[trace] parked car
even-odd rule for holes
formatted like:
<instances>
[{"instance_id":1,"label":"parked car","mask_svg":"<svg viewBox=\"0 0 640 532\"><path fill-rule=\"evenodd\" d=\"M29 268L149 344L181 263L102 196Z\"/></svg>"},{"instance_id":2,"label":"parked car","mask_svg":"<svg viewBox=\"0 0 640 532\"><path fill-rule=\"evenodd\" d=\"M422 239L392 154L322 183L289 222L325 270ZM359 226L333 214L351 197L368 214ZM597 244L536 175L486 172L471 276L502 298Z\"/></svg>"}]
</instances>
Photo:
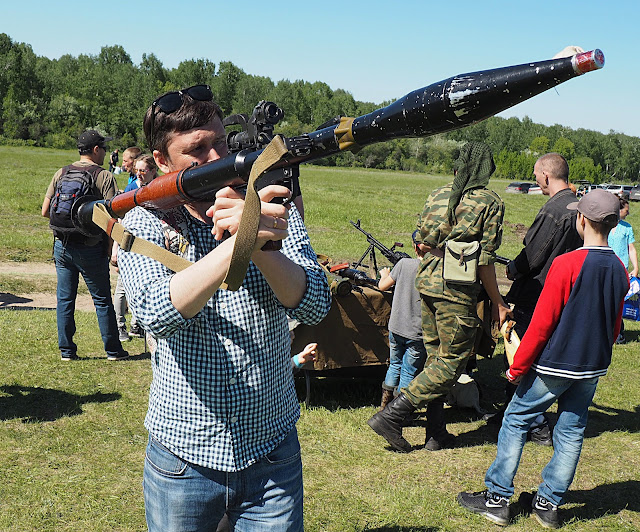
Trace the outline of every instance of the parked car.
<instances>
[{"instance_id":1,"label":"parked car","mask_svg":"<svg viewBox=\"0 0 640 532\"><path fill-rule=\"evenodd\" d=\"M632 201L640 201L640 185L633 186L629 194L629 200Z\"/></svg>"},{"instance_id":2,"label":"parked car","mask_svg":"<svg viewBox=\"0 0 640 532\"><path fill-rule=\"evenodd\" d=\"M577 190L576 195L579 199L580 198L589 192L596 189L602 189L605 187L602 185L593 185L589 184L589 185L579 187Z\"/></svg>"},{"instance_id":3,"label":"parked car","mask_svg":"<svg viewBox=\"0 0 640 532\"><path fill-rule=\"evenodd\" d=\"M538 186L534 183L524 182L512 182L506 187L505 192L512 193L517 193L526 194L531 187Z\"/></svg>"},{"instance_id":4,"label":"parked car","mask_svg":"<svg viewBox=\"0 0 640 532\"><path fill-rule=\"evenodd\" d=\"M523 183L521 182L512 182L505 188L505 192L510 193L525 193L522 187Z\"/></svg>"},{"instance_id":5,"label":"parked car","mask_svg":"<svg viewBox=\"0 0 640 532\"><path fill-rule=\"evenodd\" d=\"M536 195L540 195L543 194L542 190L540 186L536 184L534 184L528 188L527 194L532 195L532 194Z\"/></svg>"},{"instance_id":6,"label":"parked car","mask_svg":"<svg viewBox=\"0 0 640 532\"><path fill-rule=\"evenodd\" d=\"M607 191L622 197L628 199L632 188L634 188L630 185L610 184L604 187Z\"/></svg>"}]
</instances>

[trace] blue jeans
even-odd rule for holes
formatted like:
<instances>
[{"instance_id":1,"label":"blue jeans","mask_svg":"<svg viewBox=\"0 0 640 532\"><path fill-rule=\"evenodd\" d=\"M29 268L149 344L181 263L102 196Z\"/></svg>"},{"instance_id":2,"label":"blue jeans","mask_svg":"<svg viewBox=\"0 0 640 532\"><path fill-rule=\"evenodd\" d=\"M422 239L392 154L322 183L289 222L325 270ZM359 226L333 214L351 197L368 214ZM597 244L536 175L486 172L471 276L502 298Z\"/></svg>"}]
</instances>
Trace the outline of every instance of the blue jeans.
<instances>
[{"instance_id":1,"label":"blue jeans","mask_svg":"<svg viewBox=\"0 0 640 532\"><path fill-rule=\"evenodd\" d=\"M243 470L235 472L223 472L187 463L172 453L150 435L146 453L144 469L144 496L147 525L150 532L215 531L218 523L226 512L235 532L263 530L268 531L303 531L303 497L302 466L297 431L295 427L279 446L256 463Z\"/></svg>"},{"instance_id":2,"label":"blue jeans","mask_svg":"<svg viewBox=\"0 0 640 532\"><path fill-rule=\"evenodd\" d=\"M422 339L417 340L413 340L389 331L390 357L389 367L384 382L386 388L391 389L395 387L399 390L407 386L415 377L419 373L423 370L426 358L426 350Z\"/></svg>"},{"instance_id":3,"label":"blue jeans","mask_svg":"<svg viewBox=\"0 0 640 532\"><path fill-rule=\"evenodd\" d=\"M86 246L68 242L65 246L60 240L56 239L54 245L54 254L57 276L57 318L58 340L60 351L63 356L76 354L77 347L73 340L76 329L74 314L80 273L82 275L92 297L105 350L108 355L121 353L122 349L118 334L111 294L108 260L104 247L100 244L93 246Z\"/></svg>"},{"instance_id":4,"label":"blue jeans","mask_svg":"<svg viewBox=\"0 0 640 532\"><path fill-rule=\"evenodd\" d=\"M546 411L557 399L558 403L558 419L553 432L553 456L542 472L542 482L538 489L538 494L556 505L560 505L573 479L580 455L588 414L588 410L597 387L598 378L576 380L538 374L531 369L523 378L505 412L501 429L499 433L496 458L486 473L485 482L489 492L506 497L511 497L514 492L513 480L517 470L529 428L537 415Z\"/></svg>"}]
</instances>

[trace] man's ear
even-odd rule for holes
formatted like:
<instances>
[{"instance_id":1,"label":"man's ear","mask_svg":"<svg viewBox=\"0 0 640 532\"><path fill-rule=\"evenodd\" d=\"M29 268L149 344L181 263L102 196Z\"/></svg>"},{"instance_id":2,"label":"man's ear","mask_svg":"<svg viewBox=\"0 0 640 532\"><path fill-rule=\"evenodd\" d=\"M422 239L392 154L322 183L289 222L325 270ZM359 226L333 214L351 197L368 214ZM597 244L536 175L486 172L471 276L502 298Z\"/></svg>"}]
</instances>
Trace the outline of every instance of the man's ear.
<instances>
[{"instance_id":1,"label":"man's ear","mask_svg":"<svg viewBox=\"0 0 640 532\"><path fill-rule=\"evenodd\" d=\"M164 173L170 173L171 171L169 167L170 160L166 157L158 150L153 150L153 156L155 161L159 169Z\"/></svg>"}]
</instances>

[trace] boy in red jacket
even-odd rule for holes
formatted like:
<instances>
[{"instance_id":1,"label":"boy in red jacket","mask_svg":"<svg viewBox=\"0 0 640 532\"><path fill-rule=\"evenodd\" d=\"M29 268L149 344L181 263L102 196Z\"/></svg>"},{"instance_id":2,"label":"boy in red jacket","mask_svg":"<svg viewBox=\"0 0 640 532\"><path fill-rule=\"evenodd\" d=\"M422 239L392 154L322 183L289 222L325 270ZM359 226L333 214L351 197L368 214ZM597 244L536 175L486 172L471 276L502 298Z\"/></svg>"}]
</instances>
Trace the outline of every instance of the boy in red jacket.
<instances>
[{"instance_id":1,"label":"boy in red jacket","mask_svg":"<svg viewBox=\"0 0 640 532\"><path fill-rule=\"evenodd\" d=\"M616 196L604 190L594 190L566 208L578 210L576 226L585 246L560 256L553 261L530 325L507 372L508 380L519 385L505 413L497 444L497 457L485 475L486 491L472 493L463 491L457 496L460 505L502 526L509 524L509 499L514 493L513 480L517 470L529 427L538 414L544 412L557 400L558 419L553 434L554 455L542 472L542 481L536 494L523 494L522 500L531 498L531 513L545 528L559 528L558 508L573 479L580 455L590 405L600 376L605 375L611 360L612 346L619 332L624 298L629 288L626 269L608 245L606 236L619 221L619 202Z\"/></svg>"}]
</instances>

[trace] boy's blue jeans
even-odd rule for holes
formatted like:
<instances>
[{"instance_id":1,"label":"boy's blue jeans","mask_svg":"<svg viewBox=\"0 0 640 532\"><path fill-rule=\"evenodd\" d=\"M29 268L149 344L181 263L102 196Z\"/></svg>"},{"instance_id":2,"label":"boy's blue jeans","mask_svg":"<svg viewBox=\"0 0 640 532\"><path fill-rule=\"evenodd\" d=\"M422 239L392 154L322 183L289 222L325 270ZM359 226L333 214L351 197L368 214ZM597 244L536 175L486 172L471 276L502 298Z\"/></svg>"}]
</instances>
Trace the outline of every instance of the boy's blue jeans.
<instances>
[{"instance_id":1,"label":"boy's blue jeans","mask_svg":"<svg viewBox=\"0 0 640 532\"><path fill-rule=\"evenodd\" d=\"M256 463L241 471L228 473L190 464L176 456L150 435L144 467L144 495L147 524L150 532L178 532L215 530L226 511L235 532L260 530L276 532L303 532L303 489L301 456L297 433L295 427L279 446Z\"/></svg>"},{"instance_id":2,"label":"boy's blue jeans","mask_svg":"<svg viewBox=\"0 0 640 532\"><path fill-rule=\"evenodd\" d=\"M580 456L589 407L596 390L598 377L578 380L538 374L531 369L523 378L505 412L498 438L496 458L486 473L485 483L490 493L510 498L514 492L513 480L515 476L529 429L536 416L544 412L557 400L558 404L558 419L553 431L554 454L541 475L543 480L538 489L538 494L556 505L560 505L573 479Z\"/></svg>"},{"instance_id":3,"label":"boy's blue jeans","mask_svg":"<svg viewBox=\"0 0 640 532\"><path fill-rule=\"evenodd\" d=\"M399 390L409 385L415 376L423 370L426 358L426 350L422 339L417 340L413 340L389 331L390 357L389 365L384 382L385 387L391 389L395 387Z\"/></svg>"}]
</instances>

